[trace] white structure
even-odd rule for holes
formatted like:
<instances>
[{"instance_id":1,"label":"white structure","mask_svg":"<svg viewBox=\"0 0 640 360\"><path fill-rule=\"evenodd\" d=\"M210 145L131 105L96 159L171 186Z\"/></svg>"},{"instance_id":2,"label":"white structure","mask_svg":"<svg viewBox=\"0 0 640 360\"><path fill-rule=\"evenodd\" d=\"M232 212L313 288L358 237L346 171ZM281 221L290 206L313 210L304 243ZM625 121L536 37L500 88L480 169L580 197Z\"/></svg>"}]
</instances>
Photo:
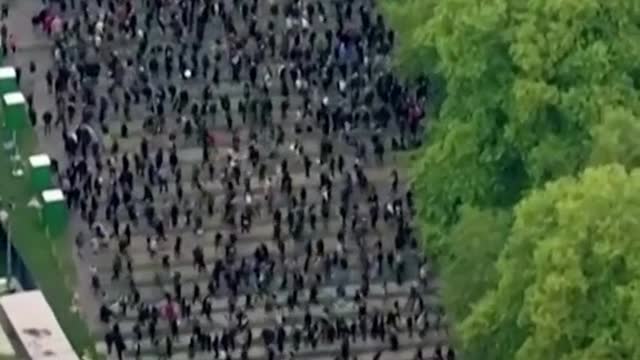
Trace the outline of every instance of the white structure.
<instances>
[{"instance_id":1,"label":"white structure","mask_svg":"<svg viewBox=\"0 0 640 360\"><path fill-rule=\"evenodd\" d=\"M34 155L29 157L29 163L31 167L31 168L46 167L50 166L51 162L50 157L46 154L37 154L39 155Z\"/></svg>"},{"instance_id":2,"label":"white structure","mask_svg":"<svg viewBox=\"0 0 640 360\"><path fill-rule=\"evenodd\" d=\"M46 190L42 192L42 197L45 204L48 203L53 203L65 200L64 195L64 193L59 189L52 189L50 190Z\"/></svg>"},{"instance_id":3,"label":"white structure","mask_svg":"<svg viewBox=\"0 0 640 360\"><path fill-rule=\"evenodd\" d=\"M26 100L24 96L21 92L12 92L4 95L4 100L5 104L9 106L22 104L26 103Z\"/></svg>"},{"instance_id":4,"label":"white structure","mask_svg":"<svg viewBox=\"0 0 640 360\"><path fill-rule=\"evenodd\" d=\"M5 296L0 299L0 304L4 319L8 324L8 331L13 333L19 340L29 359L38 360L52 359L59 360L79 360L70 343L63 332L41 291L28 291Z\"/></svg>"},{"instance_id":5,"label":"white structure","mask_svg":"<svg viewBox=\"0 0 640 360\"><path fill-rule=\"evenodd\" d=\"M15 79L17 75L14 67L0 67L0 80L11 79Z\"/></svg>"}]
</instances>

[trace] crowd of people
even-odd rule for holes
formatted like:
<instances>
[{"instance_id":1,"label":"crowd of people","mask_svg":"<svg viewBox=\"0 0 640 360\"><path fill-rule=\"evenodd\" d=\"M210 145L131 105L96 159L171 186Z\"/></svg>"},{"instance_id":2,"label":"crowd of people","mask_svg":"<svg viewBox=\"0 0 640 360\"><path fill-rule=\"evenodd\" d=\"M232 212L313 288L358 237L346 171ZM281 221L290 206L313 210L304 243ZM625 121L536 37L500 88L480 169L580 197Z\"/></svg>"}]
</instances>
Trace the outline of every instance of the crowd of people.
<instances>
[{"instance_id":1,"label":"crowd of people","mask_svg":"<svg viewBox=\"0 0 640 360\"><path fill-rule=\"evenodd\" d=\"M80 220L75 245L82 264L89 264L91 301L99 304L97 314L107 352L117 358L174 358L184 353L190 359L392 358L454 360L456 354L447 344L445 318L411 222L415 211L413 195L403 182L403 165L393 153L417 146L422 139L424 111L430 89L426 78L408 86L389 70L394 35L370 0L337 1L301 0L51 0L33 19L33 24L52 37L54 65L44 76L55 105L39 114L30 110L31 121L53 136L61 134L65 154L53 163L70 208Z\"/></svg>"}]
</instances>

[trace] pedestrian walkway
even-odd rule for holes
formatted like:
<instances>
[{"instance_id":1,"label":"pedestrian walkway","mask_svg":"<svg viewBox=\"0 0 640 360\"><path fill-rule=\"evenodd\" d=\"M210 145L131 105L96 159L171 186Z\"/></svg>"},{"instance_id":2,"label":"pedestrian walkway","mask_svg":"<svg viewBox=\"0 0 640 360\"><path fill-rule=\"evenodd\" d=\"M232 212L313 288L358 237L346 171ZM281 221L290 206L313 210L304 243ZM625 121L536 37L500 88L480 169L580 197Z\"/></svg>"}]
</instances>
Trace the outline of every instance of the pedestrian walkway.
<instances>
[{"instance_id":1,"label":"pedestrian walkway","mask_svg":"<svg viewBox=\"0 0 640 360\"><path fill-rule=\"evenodd\" d=\"M58 165L58 179L74 215L75 242L81 276L80 301L100 340L100 350L115 358L230 359L377 359L395 356L404 359L452 358L456 355L447 345L447 322L437 297L437 282L420 248L412 225L413 197L405 184L406 172L396 160L397 151L415 146L420 138L421 90L402 83L387 67L394 38L370 1L334 2L307 0L63 1L41 11L38 31L51 30L45 18L58 15L66 22L66 29L50 35L54 56L52 64L43 61L51 76L25 77L38 98L49 97L51 102L37 101L37 128Z\"/></svg>"}]
</instances>

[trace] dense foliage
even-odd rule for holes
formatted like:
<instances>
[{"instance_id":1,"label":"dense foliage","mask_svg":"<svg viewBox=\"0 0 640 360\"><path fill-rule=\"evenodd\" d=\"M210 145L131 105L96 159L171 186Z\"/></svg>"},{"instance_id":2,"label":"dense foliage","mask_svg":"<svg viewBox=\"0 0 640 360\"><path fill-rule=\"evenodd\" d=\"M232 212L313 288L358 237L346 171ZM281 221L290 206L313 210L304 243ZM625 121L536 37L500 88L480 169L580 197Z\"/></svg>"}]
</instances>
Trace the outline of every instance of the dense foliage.
<instances>
[{"instance_id":1,"label":"dense foliage","mask_svg":"<svg viewBox=\"0 0 640 360\"><path fill-rule=\"evenodd\" d=\"M444 284L443 296L467 359L637 359L640 346L633 346L632 336L640 334L633 315L640 303L634 294L635 258L640 258L640 248L633 245L635 220L640 218L637 198L640 187L636 168L640 161L640 2L631 0L383 0L383 7L400 40L395 58L398 69L410 77L423 73L443 79L446 96L413 169L413 185L419 205L419 219L427 250L438 259Z\"/></svg>"}]
</instances>

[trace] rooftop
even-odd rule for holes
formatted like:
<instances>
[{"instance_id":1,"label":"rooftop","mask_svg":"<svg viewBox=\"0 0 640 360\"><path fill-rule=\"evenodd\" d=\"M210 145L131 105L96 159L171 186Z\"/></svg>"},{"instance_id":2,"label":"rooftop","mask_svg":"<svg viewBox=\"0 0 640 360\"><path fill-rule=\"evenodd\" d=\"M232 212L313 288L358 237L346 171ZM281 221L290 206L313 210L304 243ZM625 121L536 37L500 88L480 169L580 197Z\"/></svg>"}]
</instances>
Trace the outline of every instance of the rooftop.
<instances>
[{"instance_id":1,"label":"rooftop","mask_svg":"<svg viewBox=\"0 0 640 360\"><path fill-rule=\"evenodd\" d=\"M53 189L49 190L46 190L42 192L42 197L44 202L47 203L62 201L65 199L64 194L60 189Z\"/></svg>"},{"instance_id":2,"label":"rooftop","mask_svg":"<svg viewBox=\"0 0 640 360\"><path fill-rule=\"evenodd\" d=\"M24 96L21 92L11 92L13 93L8 93L4 95L4 101L6 105L12 105L23 104L27 101L26 100Z\"/></svg>"},{"instance_id":3,"label":"rooftop","mask_svg":"<svg viewBox=\"0 0 640 360\"><path fill-rule=\"evenodd\" d=\"M33 168L38 167L43 167L48 166L51 164L51 160L47 154L39 154L29 157L29 163Z\"/></svg>"},{"instance_id":4,"label":"rooftop","mask_svg":"<svg viewBox=\"0 0 640 360\"><path fill-rule=\"evenodd\" d=\"M78 358L64 333L60 327L43 294L39 291L28 291L17 293L0 298L0 304L14 333L17 337L31 359L77 360Z\"/></svg>"},{"instance_id":5,"label":"rooftop","mask_svg":"<svg viewBox=\"0 0 640 360\"><path fill-rule=\"evenodd\" d=\"M16 78L16 73L15 68L11 67L0 67L0 79L5 79Z\"/></svg>"}]
</instances>

